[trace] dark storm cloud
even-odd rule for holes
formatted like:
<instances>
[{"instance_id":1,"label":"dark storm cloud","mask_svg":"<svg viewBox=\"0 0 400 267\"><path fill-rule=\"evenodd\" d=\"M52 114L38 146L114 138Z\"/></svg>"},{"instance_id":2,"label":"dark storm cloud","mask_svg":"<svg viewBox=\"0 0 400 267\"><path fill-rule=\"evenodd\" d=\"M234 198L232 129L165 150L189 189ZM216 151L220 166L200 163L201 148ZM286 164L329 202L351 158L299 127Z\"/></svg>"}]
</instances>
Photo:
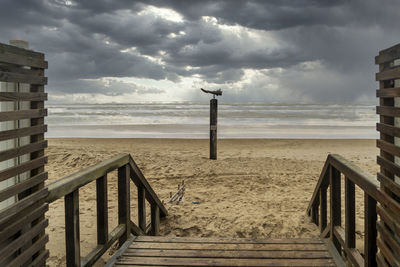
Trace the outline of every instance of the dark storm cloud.
<instances>
[{"instance_id":1,"label":"dark storm cloud","mask_svg":"<svg viewBox=\"0 0 400 267\"><path fill-rule=\"evenodd\" d=\"M125 84L100 85L92 79L107 77L129 77L180 82L185 77L199 77L208 87L222 87L228 90L228 98L271 100L271 83L281 87L276 101L286 101L296 95L307 101L352 101L363 95L372 96L375 85L373 74L376 70L372 60L379 50L398 42L400 2L396 0L374 1L321 0L219 1L154 0L144 1L122 0L118 1L104 0L97 1L27 0L15 1L2 1L3 6L0 10L0 42L18 38L28 40L32 48L46 53L50 68L47 72L49 79L49 90L68 93L86 92L110 95L114 87L117 95L137 89ZM173 10L182 16L182 20L172 20L151 11L151 7L165 8ZM255 70L266 75L244 80L246 69ZM314 62L318 69L308 70L308 62ZM162 93L156 89L153 93Z\"/></svg>"}]
</instances>

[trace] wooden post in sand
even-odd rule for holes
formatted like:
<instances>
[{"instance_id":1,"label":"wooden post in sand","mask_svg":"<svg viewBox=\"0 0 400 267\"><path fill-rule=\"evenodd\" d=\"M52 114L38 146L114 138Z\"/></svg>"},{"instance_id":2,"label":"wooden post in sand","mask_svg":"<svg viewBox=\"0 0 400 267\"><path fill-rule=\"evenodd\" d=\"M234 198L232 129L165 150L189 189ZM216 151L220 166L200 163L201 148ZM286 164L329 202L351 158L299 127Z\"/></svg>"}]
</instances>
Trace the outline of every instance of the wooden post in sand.
<instances>
[{"instance_id":1,"label":"wooden post in sand","mask_svg":"<svg viewBox=\"0 0 400 267\"><path fill-rule=\"evenodd\" d=\"M216 160L217 158L217 120L218 104L218 100L214 98L210 100L210 159Z\"/></svg>"}]
</instances>

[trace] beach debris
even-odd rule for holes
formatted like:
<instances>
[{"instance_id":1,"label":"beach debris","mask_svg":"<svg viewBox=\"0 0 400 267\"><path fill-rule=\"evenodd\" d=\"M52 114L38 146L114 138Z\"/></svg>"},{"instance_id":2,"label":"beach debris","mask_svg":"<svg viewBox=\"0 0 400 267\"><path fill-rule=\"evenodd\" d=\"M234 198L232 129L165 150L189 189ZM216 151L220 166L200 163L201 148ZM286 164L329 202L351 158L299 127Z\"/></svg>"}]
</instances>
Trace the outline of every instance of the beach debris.
<instances>
[{"instance_id":1,"label":"beach debris","mask_svg":"<svg viewBox=\"0 0 400 267\"><path fill-rule=\"evenodd\" d=\"M200 201L192 201L192 204L200 204Z\"/></svg>"},{"instance_id":2,"label":"beach debris","mask_svg":"<svg viewBox=\"0 0 400 267\"><path fill-rule=\"evenodd\" d=\"M181 184L178 184L178 189L176 193L174 194L171 193L173 192L170 192L170 198L167 202L167 203L178 204L184 202L184 198L185 188L184 179Z\"/></svg>"}]
</instances>

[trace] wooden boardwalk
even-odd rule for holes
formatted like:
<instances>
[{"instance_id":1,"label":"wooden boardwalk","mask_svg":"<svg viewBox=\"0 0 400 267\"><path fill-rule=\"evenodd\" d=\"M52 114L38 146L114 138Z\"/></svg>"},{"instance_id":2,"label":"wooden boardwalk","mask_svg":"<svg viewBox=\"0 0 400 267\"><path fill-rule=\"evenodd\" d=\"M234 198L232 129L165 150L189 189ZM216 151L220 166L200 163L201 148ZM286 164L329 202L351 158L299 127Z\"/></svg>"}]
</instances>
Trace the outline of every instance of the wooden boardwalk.
<instances>
[{"instance_id":1,"label":"wooden boardwalk","mask_svg":"<svg viewBox=\"0 0 400 267\"><path fill-rule=\"evenodd\" d=\"M318 238L314 239L257 239L237 238L233 239L219 238L196 238L174 237L144 236L140 236L133 239L133 242L126 247L121 249L119 255L112 264L115 266L337 266L324 241Z\"/></svg>"}]
</instances>

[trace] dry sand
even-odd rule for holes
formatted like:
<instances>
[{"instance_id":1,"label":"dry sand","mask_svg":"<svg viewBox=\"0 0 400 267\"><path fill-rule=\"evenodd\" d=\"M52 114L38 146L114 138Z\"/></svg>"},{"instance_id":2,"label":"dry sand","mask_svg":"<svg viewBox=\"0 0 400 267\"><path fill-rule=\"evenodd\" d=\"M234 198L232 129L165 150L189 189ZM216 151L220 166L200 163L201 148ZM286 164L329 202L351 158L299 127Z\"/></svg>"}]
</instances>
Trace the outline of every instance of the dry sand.
<instances>
[{"instance_id":1,"label":"dry sand","mask_svg":"<svg viewBox=\"0 0 400 267\"><path fill-rule=\"evenodd\" d=\"M341 154L374 175L378 169L375 161L378 151L373 140L218 140L218 161L208 160L208 140L144 139L49 139L49 147L46 152L50 159L47 168L50 182L119 153L130 153L161 200L168 200L170 192L176 192L178 183L184 180L186 185L185 202L179 205L166 205L170 215L161 224L161 235L208 237L241 237L266 238L317 237L319 232L306 215L306 209L327 155L331 153ZM81 254L85 255L96 245L96 225L95 182L80 189L80 206ZM50 221L48 232L50 240L47 246L50 250L50 258L48 262L50 266L65 266L64 207L63 199L50 204L50 209L47 215ZM109 221L110 231L117 225L117 209L116 174L112 173L108 178L109 192ZM136 199L136 190L131 182L132 212L132 220L137 222ZM357 230L361 239L363 213L361 205L357 209ZM357 203L361 204L364 196L357 191ZM109 256L105 255L96 265L102 266ZM201 204L191 204L195 200L199 200Z\"/></svg>"}]
</instances>

